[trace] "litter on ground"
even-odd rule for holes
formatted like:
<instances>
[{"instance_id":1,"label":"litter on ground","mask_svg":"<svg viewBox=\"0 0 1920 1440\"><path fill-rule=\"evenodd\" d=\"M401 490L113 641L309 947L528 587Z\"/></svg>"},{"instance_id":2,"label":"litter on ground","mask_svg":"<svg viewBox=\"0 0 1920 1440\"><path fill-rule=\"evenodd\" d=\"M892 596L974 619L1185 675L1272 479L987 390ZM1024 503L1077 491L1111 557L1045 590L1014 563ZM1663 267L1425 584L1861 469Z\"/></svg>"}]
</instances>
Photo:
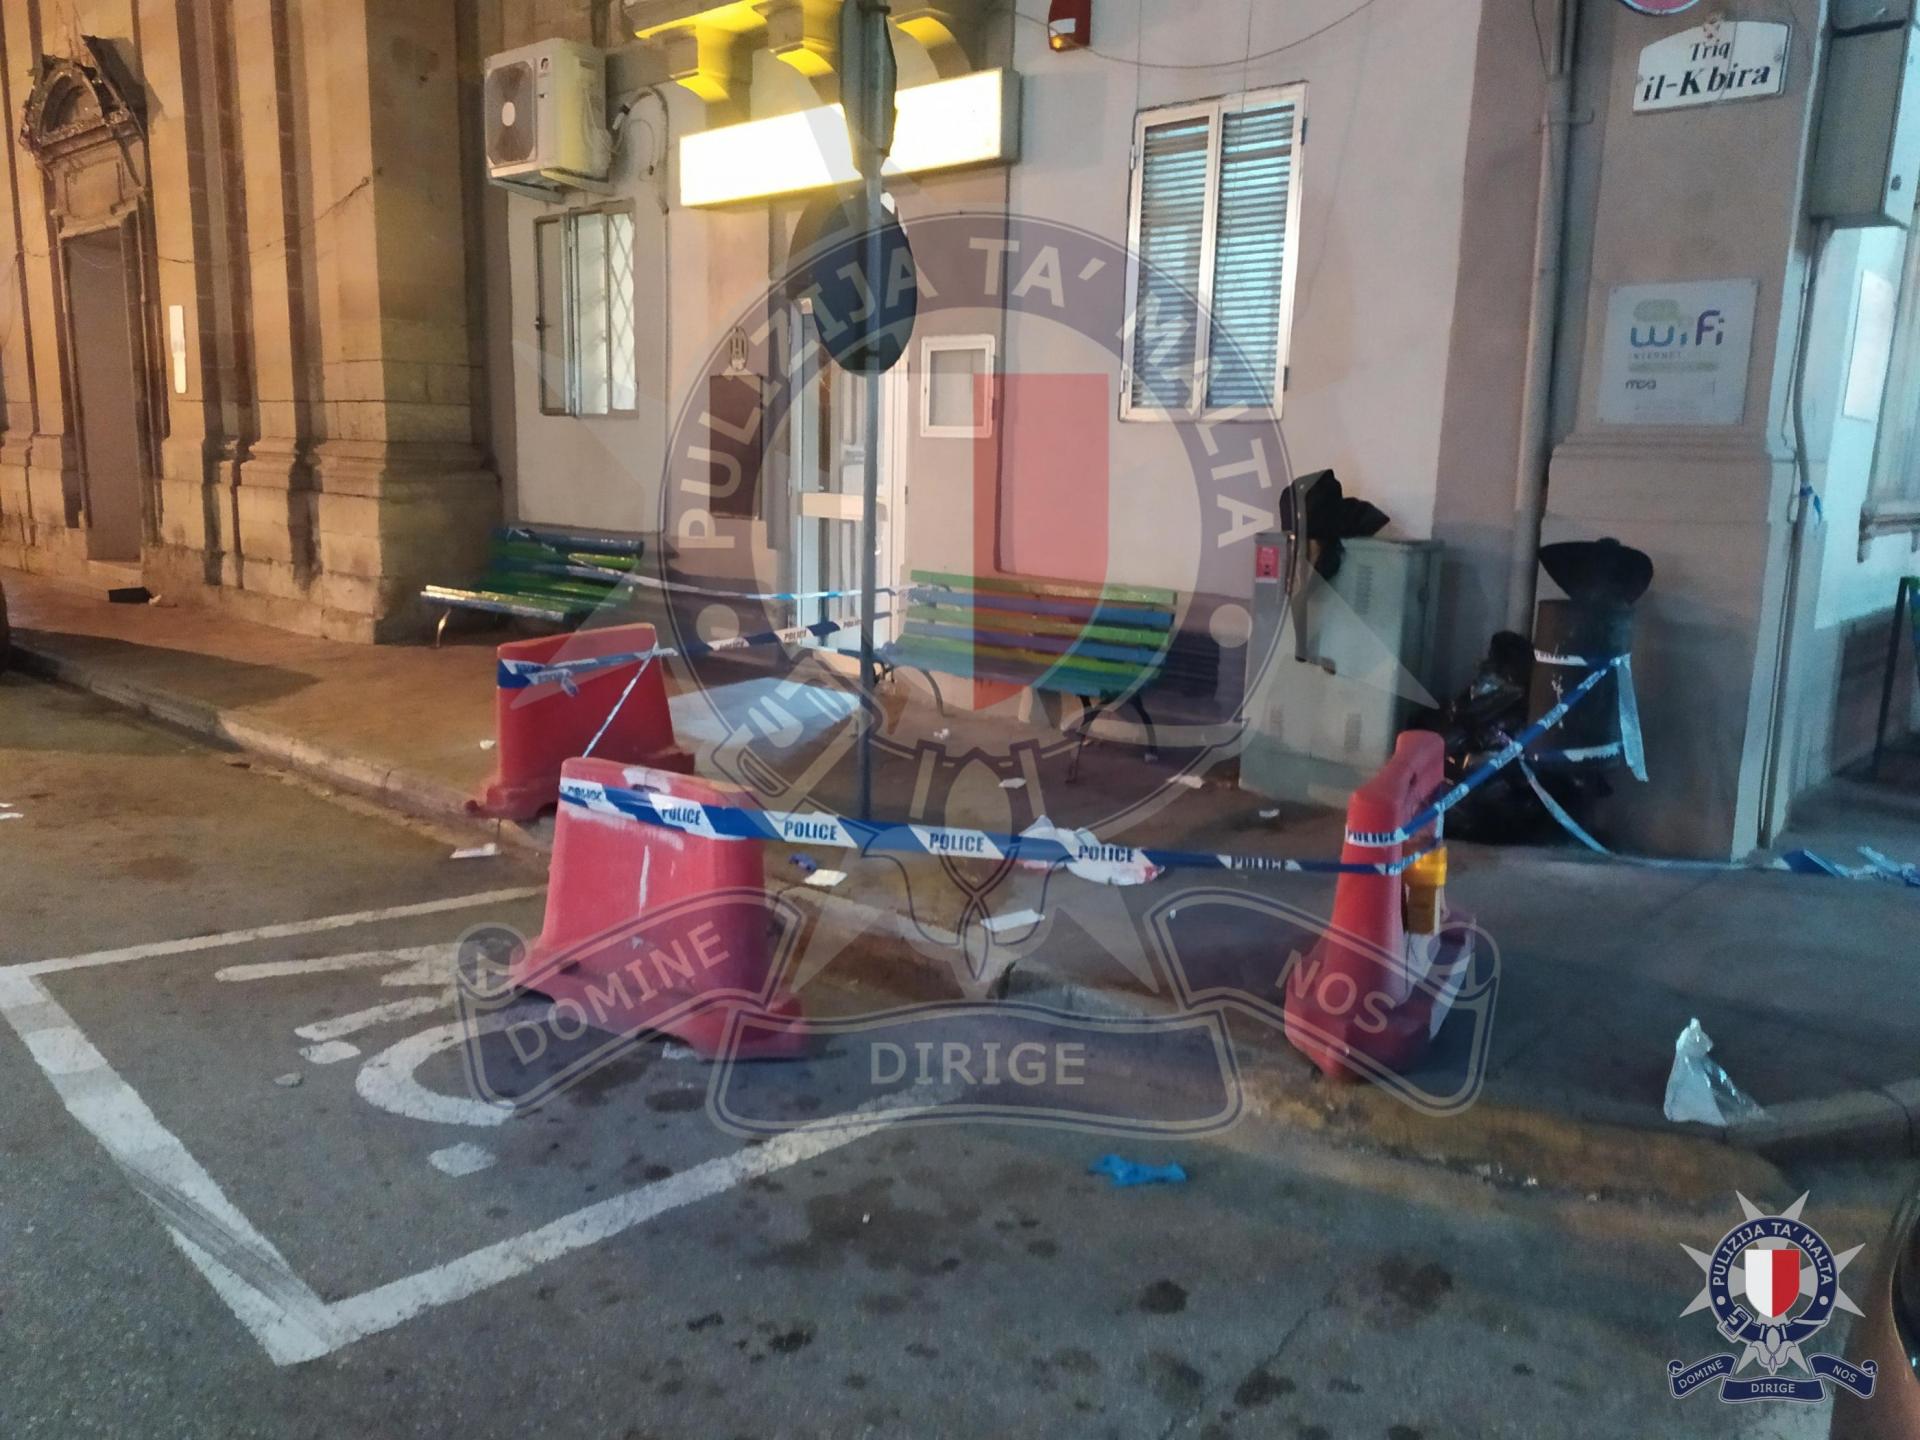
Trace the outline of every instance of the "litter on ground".
<instances>
[{"instance_id":1,"label":"litter on ground","mask_svg":"<svg viewBox=\"0 0 1920 1440\"><path fill-rule=\"evenodd\" d=\"M1182 1167L1176 1163L1153 1165L1132 1161L1114 1154L1109 1154L1102 1157L1089 1168L1088 1174L1103 1174L1111 1177L1114 1187L1130 1187L1152 1184L1172 1184L1185 1183L1188 1178Z\"/></svg>"},{"instance_id":2,"label":"litter on ground","mask_svg":"<svg viewBox=\"0 0 1920 1440\"><path fill-rule=\"evenodd\" d=\"M1759 1117L1764 1110L1735 1085L1722 1066L1710 1058L1712 1041L1695 1017L1676 1039L1674 1060L1666 1090L1664 1112L1668 1121L1701 1123L1718 1127Z\"/></svg>"}]
</instances>

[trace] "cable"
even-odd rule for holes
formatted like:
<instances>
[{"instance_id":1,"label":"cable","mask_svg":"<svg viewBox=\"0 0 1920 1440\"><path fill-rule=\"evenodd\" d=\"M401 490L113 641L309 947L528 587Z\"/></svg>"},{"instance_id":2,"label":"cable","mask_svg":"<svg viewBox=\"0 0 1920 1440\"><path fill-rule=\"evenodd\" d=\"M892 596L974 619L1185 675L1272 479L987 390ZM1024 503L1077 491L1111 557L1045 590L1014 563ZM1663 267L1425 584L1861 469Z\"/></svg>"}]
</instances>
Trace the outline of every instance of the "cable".
<instances>
[{"instance_id":1,"label":"cable","mask_svg":"<svg viewBox=\"0 0 1920 1440\"><path fill-rule=\"evenodd\" d=\"M1305 35L1281 45L1259 52L1216 61L1183 63L1149 62L1114 55L1092 47L1086 47L1086 52L1113 63L1132 66L1138 69L1169 71L1206 71L1250 64L1268 59L1304 45L1345 24L1371 8L1378 0L1360 0L1353 8ZM1048 23L1045 19L1023 13L1016 8L1012 12L1016 18L1046 28Z\"/></svg>"}]
</instances>

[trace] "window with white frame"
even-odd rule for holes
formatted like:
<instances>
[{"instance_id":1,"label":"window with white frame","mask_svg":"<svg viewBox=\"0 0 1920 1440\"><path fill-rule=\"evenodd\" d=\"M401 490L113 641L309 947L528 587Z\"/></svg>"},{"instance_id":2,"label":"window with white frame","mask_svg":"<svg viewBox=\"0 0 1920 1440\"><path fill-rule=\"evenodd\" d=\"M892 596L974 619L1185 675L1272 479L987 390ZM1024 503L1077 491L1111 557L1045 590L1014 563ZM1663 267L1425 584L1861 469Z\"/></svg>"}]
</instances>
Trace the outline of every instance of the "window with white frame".
<instances>
[{"instance_id":1,"label":"window with white frame","mask_svg":"<svg viewBox=\"0 0 1920 1440\"><path fill-rule=\"evenodd\" d=\"M1142 112L1136 121L1131 192L1129 306L1121 414L1131 418L1188 418L1234 410L1279 411L1284 388L1298 231L1300 154L1304 135L1304 85Z\"/></svg>"},{"instance_id":2,"label":"window with white frame","mask_svg":"<svg viewBox=\"0 0 1920 1440\"><path fill-rule=\"evenodd\" d=\"M921 397L922 407L921 435L931 438L989 438L992 434L992 385L994 369L994 339L991 335L926 337L922 342Z\"/></svg>"},{"instance_id":3,"label":"window with white frame","mask_svg":"<svg viewBox=\"0 0 1920 1440\"><path fill-rule=\"evenodd\" d=\"M1903 533L1920 534L1920 245L1909 240L1899 289L1889 364L1881 396L1877 439L1861 521L1862 542L1878 534Z\"/></svg>"},{"instance_id":4,"label":"window with white frame","mask_svg":"<svg viewBox=\"0 0 1920 1440\"><path fill-rule=\"evenodd\" d=\"M541 403L544 413L579 416L631 415L637 408L634 222L630 209L597 209L544 218L535 222Z\"/></svg>"}]
</instances>

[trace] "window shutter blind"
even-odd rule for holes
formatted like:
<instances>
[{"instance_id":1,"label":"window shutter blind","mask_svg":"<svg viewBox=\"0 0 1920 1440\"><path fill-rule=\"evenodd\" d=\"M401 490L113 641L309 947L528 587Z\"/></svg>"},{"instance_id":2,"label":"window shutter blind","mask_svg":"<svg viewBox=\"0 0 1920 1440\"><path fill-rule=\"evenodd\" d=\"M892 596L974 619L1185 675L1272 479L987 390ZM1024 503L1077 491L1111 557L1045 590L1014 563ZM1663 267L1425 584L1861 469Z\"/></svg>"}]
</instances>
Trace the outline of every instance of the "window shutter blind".
<instances>
[{"instance_id":1,"label":"window shutter blind","mask_svg":"<svg viewBox=\"0 0 1920 1440\"><path fill-rule=\"evenodd\" d=\"M1274 405L1280 341L1279 329L1289 200L1293 169L1296 109L1291 103L1223 115L1218 211L1211 303L1210 370L1205 404L1210 408L1237 406L1264 408Z\"/></svg>"},{"instance_id":2,"label":"window shutter blind","mask_svg":"<svg viewBox=\"0 0 1920 1440\"><path fill-rule=\"evenodd\" d=\"M1184 411L1192 405L1198 330L1198 308L1206 215L1211 120L1203 115L1147 127L1142 140L1137 282L1130 400L1136 406Z\"/></svg>"}]
</instances>

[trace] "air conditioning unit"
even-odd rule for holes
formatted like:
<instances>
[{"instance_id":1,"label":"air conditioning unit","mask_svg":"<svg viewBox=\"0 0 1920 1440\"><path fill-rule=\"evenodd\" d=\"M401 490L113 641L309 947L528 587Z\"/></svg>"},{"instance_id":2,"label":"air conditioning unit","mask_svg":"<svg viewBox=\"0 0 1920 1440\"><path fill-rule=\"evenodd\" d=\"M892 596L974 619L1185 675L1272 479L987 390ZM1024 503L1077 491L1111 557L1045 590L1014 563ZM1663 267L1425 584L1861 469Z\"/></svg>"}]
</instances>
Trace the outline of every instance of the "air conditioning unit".
<instances>
[{"instance_id":1,"label":"air conditioning unit","mask_svg":"<svg viewBox=\"0 0 1920 1440\"><path fill-rule=\"evenodd\" d=\"M1273 798L1339 806L1391 756L1395 739L1416 707L1433 703L1425 688L1437 620L1433 602L1440 547L1436 542L1348 539L1341 568L1331 582L1312 574L1301 598L1288 605L1283 565L1262 564L1255 581L1252 655L1268 658L1263 675L1249 677L1247 743L1241 757L1241 788ZM1284 558L1290 538L1282 531L1256 536L1258 550Z\"/></svg>"},{"instance_id":2,"label":"air conditioning unit","mask_svg":"<svg viewBox=\"0 0 1920 1440\"><path fill-rule=\"evenodd\" d=\"M484 87L486 152L490 178L495 182L550 191L565 188L599 189L607 179L613 149L606 113L606 56L600 49L564 40L549 40L491 57L487 62Z\"/></svg>"}]
</instances>

